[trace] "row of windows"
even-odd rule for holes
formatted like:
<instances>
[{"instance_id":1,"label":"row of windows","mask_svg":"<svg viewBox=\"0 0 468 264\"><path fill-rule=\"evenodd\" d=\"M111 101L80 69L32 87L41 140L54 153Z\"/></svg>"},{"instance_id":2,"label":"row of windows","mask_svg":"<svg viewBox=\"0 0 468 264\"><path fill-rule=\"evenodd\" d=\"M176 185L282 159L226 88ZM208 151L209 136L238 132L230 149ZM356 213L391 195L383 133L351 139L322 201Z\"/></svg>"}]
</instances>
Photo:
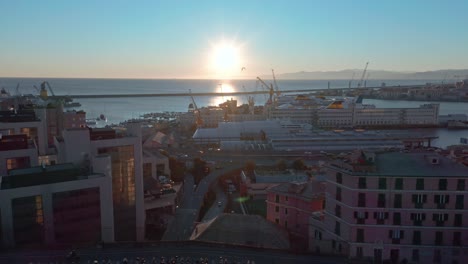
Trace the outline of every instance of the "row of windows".
<instances>
[{"instance_id":1,"label":"row of windows","mask_svg":"<svg viewBox=\"0 0 468 264\"><path fill-rule=\"evenodd\" d=\"M405 239L405 231L401 230L389 230L388 238L392 239L392 244L400 244L401 240ZM444 233L440 231L435 231L435 239L433 243L436 246L440 245L444 245L444 238ZM453 232L451 244L454 246L461 246L461 232ZM412 245L421 245L422 241L421 236L421 231L415 230L413 233ZM361 242L361 243L365 242L365 236L364 229L357 229L356 236L356 242ZM449 243L447 240L445 243Z\"/></svg>"},{"instance_id":2,"label":"row of windows","mask_svg":"<svg viewBox=\"0 0 468 264\"><path fill-rule=\"evenodd\" d=\"M446 223L450 223L449 214L445 213L432 213L432 219L436 224L436 226L444 226ZM410 219L413 223L414 226L422 226L424 221L426 220L426 213L410 213ZM389 218L389 212L374 212L372 217L376 220L376 224L381 225L385 224L385 220ZM354 216L357 224L366 224L366 220L370 217L368 212L359 212L355 211ZM453 227L461 227L463 222L462 214L455 214L453 218ZM392 225L401 225L402 218L400 212L393 212ZM341 217L341 207L337 205L335 209L335 214L337 217ZM337 212L340 212L338 216Z\"/></svg>"},{"instance_id":3,"label":"row of windows","mask_svg":"<svg viewBox=\"0 0 468 264\"><path fill-rule=\"evenodd\" d=\"M444 209L446 204L449 202L449 195L434 195L434 202L437 206L438 209ZM412 196L412 200L415 205L415 208L423 208L423 204L427 202L427 195L423 195L413 194ZM464 195L456 195L455 209L464 209ZM402 194L395 194L393 202L393 208L402 208ZM386 204L385 194L378 194L377 207L383 208L388 207ZM366 193L358 193L358 207L366 207ZM337 186L336 200L341 201L341 188Z\"/></svg>"},{"instance_id":4,"label":"row of windows","mask_svg":"<svg viewBox=\"0 0 468 264\"><path fill-rule=\"evenodd\" d=\"M395 178L394 190L403 190L404 186L403 185L403 178ZM458 179L457 184L456 191L464 191L466 187L466 183L465 179ZM367 188L367 177L359 177L358 182L358 188L363 189ZM438 190L447 190L448 183L447 179L439 179L438 186ZM416 183L415 190L424 190L424 182L425 184L424 178L417 178ZM379 178L378 185L378 189L382 189L387 190L387 178ZM342 174L337 172L336 177L336 182L342 184Z\"/></svg>"}]
</instances>

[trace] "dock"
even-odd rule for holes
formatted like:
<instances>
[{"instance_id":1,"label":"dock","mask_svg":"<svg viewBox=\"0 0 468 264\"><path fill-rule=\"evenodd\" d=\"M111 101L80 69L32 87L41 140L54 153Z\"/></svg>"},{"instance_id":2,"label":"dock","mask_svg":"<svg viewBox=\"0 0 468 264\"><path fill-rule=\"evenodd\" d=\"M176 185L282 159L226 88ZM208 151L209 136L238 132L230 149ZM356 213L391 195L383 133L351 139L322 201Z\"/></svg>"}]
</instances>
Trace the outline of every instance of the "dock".
<instances>
[{"instance_id":1,"label":"dock","mask_svg":"<svg viewBox=\"0 0 468 264\"><path fill-rule=\"evenodd\" d=\"M59 96L61 95L51 96L49 97L53 99L71 98L75 99L86 98L117 98L140 97L172 97L179 96L183 97L192 96L227 96L246 95L267 94L270 92L267 90L263 90L261 91L255 91L233 92L224 93L218 92L197 92L191 93L187 92L181 93L163 93L141 94L87 94L67 95ZM280 90L281 94L290 93L311 93L315 92L336 91L344 90L349 91L360 90L379 89L383 88L380 86L376 87L354 88L344 87L346 88L335 88L313 89ZM386 86L386 88L416 88L423 87L426 85L410 85L406 86Z\"/></svg>"}]
</instances>

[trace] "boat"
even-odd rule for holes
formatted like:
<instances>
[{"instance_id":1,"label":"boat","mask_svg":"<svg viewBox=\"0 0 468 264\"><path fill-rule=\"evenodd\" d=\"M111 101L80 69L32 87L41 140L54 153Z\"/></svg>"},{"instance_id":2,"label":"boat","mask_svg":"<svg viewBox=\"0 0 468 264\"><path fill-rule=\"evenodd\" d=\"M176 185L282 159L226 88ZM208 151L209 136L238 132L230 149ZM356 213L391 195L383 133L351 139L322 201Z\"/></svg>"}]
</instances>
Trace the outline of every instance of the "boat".
<instances>
[{"instance_id":1,"label":"boat","mask_svg":"<svg viewBox=\"0 0 468 264\"><path fill-rule=\"evenodd\" d=\"M91 119L86 119L86 124L89 125L96 125L97 123L95 120Z\"/></svg>"},{"instance_id":2,"label":"boat","mask_svg":"<svg viewBox=\"0 0 468 264\"><path fill-rule=\"evenodd\" d=\"M448 129L468 129L468 121L448 121L448 126L447 124Z\"/></svg>"},{"instance_id":3,"label":"boat","mask_svg":"<svg viewBox=\"0 0 468 264\"><path fill-rule=\"evenodd\" d=\"M78 102L68 102L70 103L66 103L65 102L64 107L68 108L71 107L79 107L82 105Z\"/></svg>"}]
</instances>

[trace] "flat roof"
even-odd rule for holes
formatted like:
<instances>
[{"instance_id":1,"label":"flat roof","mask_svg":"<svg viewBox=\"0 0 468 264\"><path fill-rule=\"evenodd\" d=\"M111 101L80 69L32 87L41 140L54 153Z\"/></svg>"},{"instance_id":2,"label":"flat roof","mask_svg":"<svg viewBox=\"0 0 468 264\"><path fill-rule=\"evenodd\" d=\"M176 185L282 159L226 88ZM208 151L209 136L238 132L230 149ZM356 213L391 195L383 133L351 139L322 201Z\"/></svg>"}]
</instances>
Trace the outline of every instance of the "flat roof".
<instances>
[{"instance_id":1,"label":"flat roof","mask_svg":"<svg viewBox=\"0 0 468 264\"><path fill-rule=\"evenodd\" d=\"M330 164L325 166L344 171L346 174L357 175L401 177L468 177L468 167L454 161L446 157L433 152L416 152L411 153L391 152L387 152L383 153L376 153L375 162L376 169L375 172L353 172L343 169L338 166ZM435 158L439 160L436 165L430 161Z\"/></svg>"},{"instance_id":2,"label":"flat roof","mask_svg":"<svg viewBox=\"0 0 468 264\"><path fill-rule=\"evenodd\" d=\"M40 166L22 169L11 170L8 176L1 177L1 184L0 189L10 189L33 186L57 183L84 179L88 179L90 175L83 171L82 168L78 167L71 163L64 163L66 164L61 164L42 167ZM94 177L104 174L91 174Z\"/></svg>"},{"instance_id":3,"label":"flat roof","mask_svg":"<svg viewBox=\"0 0 468 264\"><path fill-rule=\"evenodd\" d=\"M458 177L456 176L468 177L468 167L464 166L441 155L438 155L434 153L411 153L389 152L376 155L376 165L377 173L381 175L409 176L432 177L451 176ZM433 157L438 159L438 164L432 164L430 161Z\"/></svg>"}]
</instances>

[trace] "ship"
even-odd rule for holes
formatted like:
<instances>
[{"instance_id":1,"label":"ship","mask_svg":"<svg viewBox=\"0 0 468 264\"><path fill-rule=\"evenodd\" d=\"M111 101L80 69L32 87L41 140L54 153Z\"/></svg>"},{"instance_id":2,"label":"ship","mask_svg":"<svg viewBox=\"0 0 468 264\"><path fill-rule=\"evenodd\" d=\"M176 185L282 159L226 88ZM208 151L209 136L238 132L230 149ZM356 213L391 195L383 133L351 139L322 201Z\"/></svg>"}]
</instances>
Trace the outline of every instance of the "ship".
<instances>
[{"instance_id":1,"label":"ship","mask_svg":"<svg viewBox=\"0 0 468 264\"><path fill-rule=\"evenodd\" d=\"M468 129L468 121L448 121L448 126L447 124L448 129Z\"/></svg>"},{"instance_id":2,"label":"ship","mask_svg":"<svg viewBox=\"0 0 468 264\"><path fill-rule=\"evenodd\" d=\"M67 102L69 103L65 103L64 106L66 108L76 107L80 107L82 105L78 102Z\"/></svg>"}]
</instances>

